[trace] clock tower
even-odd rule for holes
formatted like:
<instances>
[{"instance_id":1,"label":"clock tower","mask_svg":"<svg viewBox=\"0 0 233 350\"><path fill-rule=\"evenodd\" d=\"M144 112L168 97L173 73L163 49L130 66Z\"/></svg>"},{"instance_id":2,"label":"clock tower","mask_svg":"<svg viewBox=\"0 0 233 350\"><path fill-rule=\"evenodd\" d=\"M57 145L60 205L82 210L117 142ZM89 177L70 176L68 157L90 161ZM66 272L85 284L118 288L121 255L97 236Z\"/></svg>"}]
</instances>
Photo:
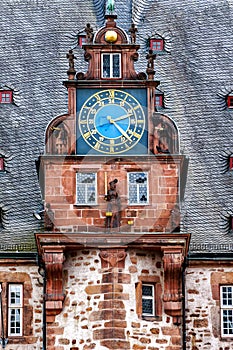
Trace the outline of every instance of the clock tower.
<instances>
[{"instance_id":1,"label":"clock tower","mask_svg":"<svg viewBox=\"0 0 233 350\"><path fill-rule=\"evenodd\" d=\"M151 49L146 57L147 63L146 72L136 72L134 66L138 58L137 29L133 23L129 29L130 36L116 24L117 15L106 15L106 24L94 34L90 23L85 27L86 41L83 45L85 61L89 62L87 72L76 72L74 63L76 58L72 50L66 55L69 61L68 78L64 83L68 91L68 113L52 120L46 131L46 152L41 158L42 187L45 205L45 231L36 234L39 255L45 266L47 279L45 297L46 321L52 335L52 323L64 314L68 315L72 307L72 296L81 297L86 308L87 332L97 345L112 349L114 342L118 342L118 349L134 349L134 325L157 320L161 327L167 327L166 317L170 317L168 324L180 334L182 326L182 279L183 263L188 251L189 235L181 232L179 211L181 194L181 185L184 181L186 158L179 154L178 132L174 123L166 116L155 110L155 89L160 83L154 79L155 73L154 65L155 57ZM82 275L81 260L85 269L91 264L91 269L87 270L85 279L77 278L75 284L70 283L71 276ZM84 326L80 323L76 328L73 318L70 324L74 326L74 332L81 332ZM152 331L151 338L156 337ZM133 336L127 337L128 332Z\"/></svg>"}]
</instances>

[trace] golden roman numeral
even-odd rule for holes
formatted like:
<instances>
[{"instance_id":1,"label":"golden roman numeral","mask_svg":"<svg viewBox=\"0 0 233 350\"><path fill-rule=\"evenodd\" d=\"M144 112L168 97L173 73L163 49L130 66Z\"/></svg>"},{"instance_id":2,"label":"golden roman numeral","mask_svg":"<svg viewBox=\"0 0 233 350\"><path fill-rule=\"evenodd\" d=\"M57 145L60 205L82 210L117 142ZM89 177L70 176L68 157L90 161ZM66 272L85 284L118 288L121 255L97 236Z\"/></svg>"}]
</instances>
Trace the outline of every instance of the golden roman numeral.
<instances>
[{"instance_id":1,"label":"golden roman numeral","mask_svg":"<svg viewBox=\"0 0 233 350\"><path fill-rule=\"evenodd\" d=\"M135 137L140 138L141 136L141 135L135 132L132 133Z\"/></svg>"},{"instance_id":2,"label":"golden roman numeral","mask_svg":"<svg viewBox=\"0 0 233 350\"><path fill-rule=\"evenodd\" d=\"M98 101L102 100L101 99L101 97L97 94L94 95L94 96L97 100Z\"/></svg>"},{"instance_id":3,"label":"golden roman numeral","mask_svg":"<svg viewBox=\"0 0 233 350\"><path fill-rule=\"evenodd\" d=\"M113 99L114 99L115 91L113 90L109 90L109 97Z\"/></svg>"},{"instance_id":4,"label":"golden roman numeral","mask_svg":"<svg viewBox=\"0 0 233 350\"><path fill-rule=\"evenodd\" d=\"M83 135L83 136L86 140L90 135L91 133L89 131L84 134Z\"/></svg>"},{"instance_id":5,"label":"golden roman numeral","mask_svg":"<svg viewBox=\"0 0 233 350\"><path fill-rule=\"evenodd\" d=\"M99 150L100 146L100 144L101 143L97 142L94 147L96 150Z\"/></svg>"}]
</instances>

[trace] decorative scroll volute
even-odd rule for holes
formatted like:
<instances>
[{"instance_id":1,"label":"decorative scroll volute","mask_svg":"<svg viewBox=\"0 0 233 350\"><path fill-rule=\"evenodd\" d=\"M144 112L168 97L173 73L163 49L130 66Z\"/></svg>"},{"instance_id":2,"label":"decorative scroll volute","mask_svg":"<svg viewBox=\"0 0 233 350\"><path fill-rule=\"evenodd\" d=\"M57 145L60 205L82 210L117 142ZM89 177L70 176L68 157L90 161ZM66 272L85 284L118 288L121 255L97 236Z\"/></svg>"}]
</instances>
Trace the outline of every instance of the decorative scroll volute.
<instances>
[{"instance_id":1,"label":"decorative scroll volute","mask_svg":"<svg viewBox=\"0 0 233 350\"><path fill-rule=\"evenodd\" d=\"M99 253L102 262L102 266L103 268L108 267L116 267L123 268L124 266L125 259L126 255L126 253L124 249L105 249L100 252L100 255Z\"/></svg>"},{"instance_id":2,"label":"decorative scroll volute","mask_svg":"<svg viewBox=\"0 0 233 350\"><path fill-rule=\"evenodd\" d=\"M43 260L45 264L46 276L46 293L44 297L46 302L46 312L47 316L53 316L61 312L64 298L63 287L63 274L62 276L64 258L63 249L62 247L45 247L43 254Z\"/></svg>"},{"instance_id":3,"label":"decorative scroll volute","mask_svg":"<svg viewBox=\"0 0 233 350\"><path fill-rule=\"evenodd\" d=\"M164 293L163 297L164 305L165 312L171 316L173 316L173 322L176 324L180 324L181 320L182 308L182 267L184 259L181 248L177 247L178 248L171 247L171 248L167 247L162 249L164 253L163 257L164 277Z\"/></svg>"}]
</instances>

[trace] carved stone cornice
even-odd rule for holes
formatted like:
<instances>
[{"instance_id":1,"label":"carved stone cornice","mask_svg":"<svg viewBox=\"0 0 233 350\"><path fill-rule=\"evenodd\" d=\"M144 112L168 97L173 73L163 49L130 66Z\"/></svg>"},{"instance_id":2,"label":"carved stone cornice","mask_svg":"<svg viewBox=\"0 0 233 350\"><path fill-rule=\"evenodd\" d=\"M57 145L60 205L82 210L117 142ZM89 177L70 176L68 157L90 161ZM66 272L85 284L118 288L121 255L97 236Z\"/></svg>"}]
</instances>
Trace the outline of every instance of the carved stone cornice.
<instances>
[{"instance_id":1,"label":"carved stone cornice","mask_svg":"<svg viewBox=\"0 0 233 350\"><path fill-rule=\"evenodd\" d=\"M121 249L123 248L119 249L106 249L101 251L99 255L101 259L102 263L102 267L109 267L107 266L114 267L119 267L123 268L126 255L125 249Z\"/></svg>"}]
</instances>

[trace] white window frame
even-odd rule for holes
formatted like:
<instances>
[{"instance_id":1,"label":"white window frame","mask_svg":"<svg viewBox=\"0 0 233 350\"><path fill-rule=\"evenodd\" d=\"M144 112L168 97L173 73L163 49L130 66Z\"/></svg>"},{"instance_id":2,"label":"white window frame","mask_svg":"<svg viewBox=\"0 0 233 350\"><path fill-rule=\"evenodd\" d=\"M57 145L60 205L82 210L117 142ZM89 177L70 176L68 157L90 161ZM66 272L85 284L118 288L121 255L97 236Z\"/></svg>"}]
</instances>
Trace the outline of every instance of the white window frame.
<instances>
[{"instance_id":1,"label":"white window frame","mask_svg":"<svg viewBox=\"0 0 233 350\"><path fill-rule=\"evenodd\" d=\"M233 285L223 285L221 286L220 287L220 297L221 317L221 336L225 338L226 337L233 337ZM224 328L224 312L229 312L230 316L232 319L231 327ZM224 292L226 296L225 298L224 296ZM227 287L228 291L226 289ZM224 303L225 300L225 305Z\"/></svg>"},{"instance_id":2,"label":"white window frame","mask_svg":"<svg viewBox=\"0 0 233 350\"><path fill-rule=\"evenodd\" d=\"M101 58L101 78L108 79L112 79L121 78L121 54L119 53L102 53ZM103 59L104 55L108 55L110 58L110 76L108 77L104 76L103 65ZM117 55L119 58L119 76L113 76L114 67L113 66L113 57Z\"/></svg>"},{"instance_id":3,"label":"white window frame","mask_svg":"<svg viewBox=\"0 0 233 350\"><path fill-rule=\"evenodd\" d=\"M22 336L23 334L23 285L21 284L14 284L12 283L8 285L8 336ZM13 331L12 330L11 323L11 319L12 315L14 318L13 311L16 312L18 311L19 313L19 332ZM18 304L17 302L13 303L11 301L11 294L13 291L14 293L13 288L17 287L20 294L19 300ZM17 323L16 319L14 320L15 324ZM16 325L13 327L16 328Z\"/></svg>"},{"instance_id":4,"label":"white window frame","mask_svg":"<svg viewBox=\"0 0 233 350\"><path fill-rule=\"evenodd\" d=\"M97 203L97 173L95 172L77 172L76 175L76 205L96 205ZM95 201L88 201L88 185L91 183L82 183L78 182L78 175L80 175L80 174L88 176L93 175L94 175L95 179L93 183L92 184L94 185L95 197ZM85 194L85 200L84 202L78 201L78 186L84 186Z\"/></svg>"},{"instance_id":5,"label":"white window frame","mask_svg":"<svg viewBox=\"0 0 233 350\"><path fill-rule=\"evenodd\" d=\"M150 283L142 283L142 316L155 316L155 285ZM151 313L147 313L143 312L143 299L146 300L152 300L152 311ZM152 296L147 296L143 295L143 286L148 286L152 287Z\"/></svg>"},{"instance_id":6,"label":"white window frame","mask_svg":"<svg viewBox=\"0 0 233 350\"><path fill-rule=\"evenodd\" d=\"M131 205L148 205L149 203L149 185L148 172L138 171L139 172L134 171L136 172L128 172L127 175L128 193L128 204ZM140 202L139 193L140 187L140 183L133 183L134 185L136 184L137 186L137 201L135 202L131 202L130 199L131 188L129 187L131 186L130 179L130 174L145 174L147 179L147 184L146 182L147 187L147 191L146 195L147 201L143 202Z\"/></svg>"}]
</instances>

